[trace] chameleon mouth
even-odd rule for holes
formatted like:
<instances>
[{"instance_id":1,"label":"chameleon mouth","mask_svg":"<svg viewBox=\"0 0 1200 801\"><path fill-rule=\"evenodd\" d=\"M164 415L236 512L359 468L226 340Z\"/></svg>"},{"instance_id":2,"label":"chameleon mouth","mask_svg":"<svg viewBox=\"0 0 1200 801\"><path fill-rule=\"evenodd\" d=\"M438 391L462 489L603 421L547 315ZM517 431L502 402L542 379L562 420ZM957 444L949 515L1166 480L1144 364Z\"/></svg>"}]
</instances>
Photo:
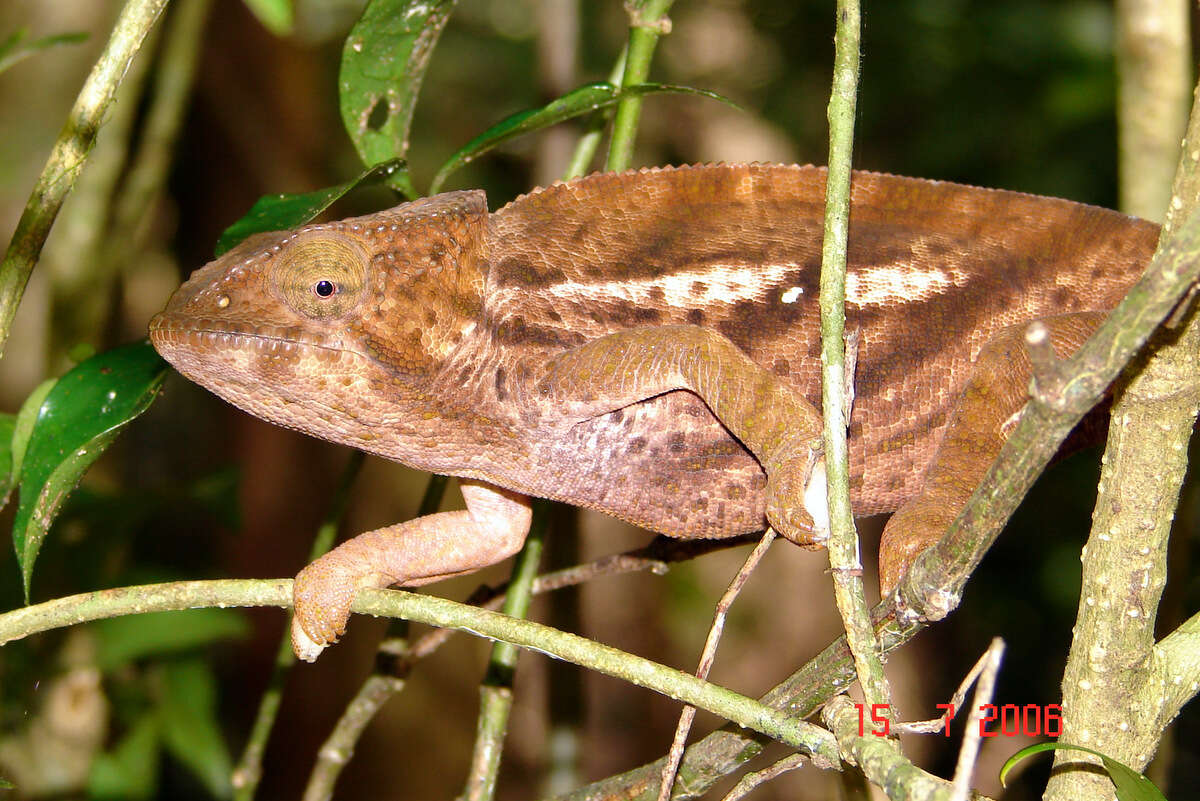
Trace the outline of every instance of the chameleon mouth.
<instances>
[{"instance_id":1,"label":"chameleon mouth","mask_svg":"<svg viewBox=\"0 0 1200 801\"><path fill-rule=\"evenodd\" d=\"M152 318L149 328L152 344L170 360L168 353L210 353L249 352L282 356L305 353L323 360L337 360L354 350L348 347L341 333L323 333L304 329L298 326L276 326L236 321L177 316L169 312L163 312Z\"/></svg>"}]
</instances>

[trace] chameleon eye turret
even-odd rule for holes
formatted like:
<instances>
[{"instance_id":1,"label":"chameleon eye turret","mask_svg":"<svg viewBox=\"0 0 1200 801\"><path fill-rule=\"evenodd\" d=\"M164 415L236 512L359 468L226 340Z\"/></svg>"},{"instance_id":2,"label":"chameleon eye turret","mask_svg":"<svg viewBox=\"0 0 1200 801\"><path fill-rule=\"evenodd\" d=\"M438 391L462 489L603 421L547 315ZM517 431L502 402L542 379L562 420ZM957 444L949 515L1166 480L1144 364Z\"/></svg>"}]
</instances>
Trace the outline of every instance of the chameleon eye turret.
<instances>
[{"instance_id":1,"label":"chameleon eye turret","mask_svg":"<svg viewBox=\"0 0 1200 801\"><path fill-rule=\"evenodd\" d=\"M271 262L270 277L273 289L288 306L298 313L314 320L327 321L344 317L353 311L365 296L367 280L367 255L362 245L351 237L332 230L315 230L301 233L283 243L281 250Z\"/></svg>"}]
</instances>

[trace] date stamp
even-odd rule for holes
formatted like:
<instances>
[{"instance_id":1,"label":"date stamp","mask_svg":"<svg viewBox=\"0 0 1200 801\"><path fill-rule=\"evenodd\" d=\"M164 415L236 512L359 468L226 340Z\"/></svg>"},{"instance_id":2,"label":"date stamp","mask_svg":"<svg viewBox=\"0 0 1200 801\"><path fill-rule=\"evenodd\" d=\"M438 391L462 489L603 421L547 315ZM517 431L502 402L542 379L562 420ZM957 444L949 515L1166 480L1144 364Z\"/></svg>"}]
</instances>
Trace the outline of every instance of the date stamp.
<instances>
[{"instance_id":1,"label":"date stamp","mask_svg":"<svg viewBox=\"0 0 1200 801\"><path fill-rule=\"evenodd\" d=\"M986 704L980 706L979 735L986 738L997 737L1014 737L1020 735L1032 737L1058 737L1062 730L1062 707L1058 704L1039 705L1031 704L1021 706L1013 704L998 705ZM890 704L854 705L858 713L858 735L863 736L867 733L880 737L890 736ZM935 705L943 712L943 735L949 737L950 721L955 717L955 704L943 703Z\"/></svg>"}]
</instances>

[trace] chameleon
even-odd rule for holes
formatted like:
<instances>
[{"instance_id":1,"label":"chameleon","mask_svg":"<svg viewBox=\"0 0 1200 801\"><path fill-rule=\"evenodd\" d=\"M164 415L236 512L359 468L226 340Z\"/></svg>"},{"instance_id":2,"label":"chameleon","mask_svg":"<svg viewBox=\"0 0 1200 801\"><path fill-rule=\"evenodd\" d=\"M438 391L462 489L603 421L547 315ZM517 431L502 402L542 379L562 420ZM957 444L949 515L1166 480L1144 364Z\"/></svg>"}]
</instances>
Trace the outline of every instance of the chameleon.
<instances>
[{"instance_id":1,"label":"chameleon","mask_svg":"<svg viewBox=\"0 0 1200 801\"><path fill-rule=\"evenodd\" d=\"M378 213L252 237L192 274L149 325L153 345L178 372L262 419L424 470L458 477L467 509L429 515L353 537L300 571L294 583L293 648L310 661L344 632L353 598L361 587L414 586L479 569L516 553L529 530L531 496L598 510L674 538L722 538L772 528L800 546L819 547L828 534L821 432L818 291L826 172L814 166L728 164L602 173L532 191L490 214L483 191L456 191L416 200ZM1060 357L1078 348L1144 269L1155 248L1159 226L1107 210L1047 197L858 171L852 179L846 300L847 329L859 335L849 438L852 504L858 516L893 512L880 544L880 582L886 593L921 551L938 540L990 465L1027 398L1031 370L1021 339L1028 322L1044 320Z\"/></svg>"}]
</instances>

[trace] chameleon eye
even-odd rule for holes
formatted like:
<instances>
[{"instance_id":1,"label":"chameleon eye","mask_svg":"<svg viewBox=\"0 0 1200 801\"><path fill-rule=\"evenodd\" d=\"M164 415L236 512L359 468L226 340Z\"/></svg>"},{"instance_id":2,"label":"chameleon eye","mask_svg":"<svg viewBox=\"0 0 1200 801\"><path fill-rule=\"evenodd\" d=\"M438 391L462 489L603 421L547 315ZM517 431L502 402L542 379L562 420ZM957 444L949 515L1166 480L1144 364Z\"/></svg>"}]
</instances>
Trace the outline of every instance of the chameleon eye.
<instances>
[{"instance_id":1,"label":"chameleon eye","mask_svg":"<svg viewBox=\"0 0 1200 801\"><path fill-rule=\"evenodd\" d=\"M271 268L272 283L281 299L297 313L318 320L330 320L344 316L354 309L362 299L366 281L366 255L357 241L339 232L322 229L301 232L290 240L273 261Z\"/></svg>"}]
</instances>

